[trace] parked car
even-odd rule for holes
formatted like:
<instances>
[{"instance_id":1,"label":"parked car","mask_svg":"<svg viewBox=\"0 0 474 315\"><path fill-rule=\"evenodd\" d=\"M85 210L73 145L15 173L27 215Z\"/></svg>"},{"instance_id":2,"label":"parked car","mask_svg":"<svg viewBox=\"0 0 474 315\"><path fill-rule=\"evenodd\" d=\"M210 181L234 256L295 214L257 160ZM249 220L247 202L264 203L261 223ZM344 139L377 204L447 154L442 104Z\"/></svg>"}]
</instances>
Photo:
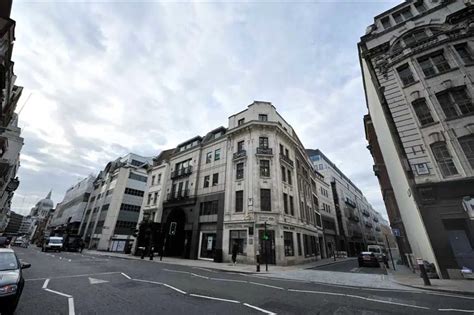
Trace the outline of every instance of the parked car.
<instances>
[{"instance_id":1,"label":"parked car","mask_svg":"<svg viewBox=\"0 0 474 315\"><path fill-rule=\"evenodd\" d=\"M24 287L24 280L22 270L30 267L31 265L27 263L20 262L15 253L12 249L0 248L0 314L13 314L17 306Z\"/></svg>"},{"instance_id":2,"label":"parked car","mask_svg":"<svg viewBox=\"0 0 474 315\"><path fill-rule=\"evenodd\" d=\"M43 243L42 247L42 251L45 252L49 250L52 250L60 252L63 246L63 238L61 237L50 236L52 237L47 237Z\"/></svg>"},{"instance_id":3,"label":"parked car","mask_svg":"<svg viewBox=\"0 0 474 315\"><path fill-rule=\"evenodd\" d=\"M386 255L385 250L382 246L376 245L368 245L367 251L375 254L379 262L384 261L385 261Z\"/></svg>"},{"instance_id":4,"label":"parked car","mask_svg":"<svg viewBox=\"0 0 474 315\"><path fill-rule=\"evenodd\" d=\"M377 256L372 252L366 251L368 252L361 252L358 257L358 263L359 267L372 266L376 267L380 267L380 265Z\"/></svg>"},{"instance_id":5,"label":"parked car","mask_svg":"<svg viewBox=\"0 0 474 315\"><path fill-rule=\"evenodd\" d=\"M16 238L12 245L13 246L17 246L27 248L28 246L28 240L23 238Z\"/></svg>"}]
</instances>

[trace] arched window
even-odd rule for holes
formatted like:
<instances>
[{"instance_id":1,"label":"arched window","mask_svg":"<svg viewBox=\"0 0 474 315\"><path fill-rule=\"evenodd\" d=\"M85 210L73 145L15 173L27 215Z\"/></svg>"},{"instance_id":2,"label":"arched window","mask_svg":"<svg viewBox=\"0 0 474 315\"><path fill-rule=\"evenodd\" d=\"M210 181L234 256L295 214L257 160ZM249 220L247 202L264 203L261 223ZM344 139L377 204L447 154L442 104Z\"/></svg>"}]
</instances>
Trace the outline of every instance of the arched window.
<instances>
[{"instance_id":1,"label":"arched window","mask_svg":"<svg viewBox=\"0 0 474 315\"><path fill-rule=\"evenodd\" d=\"M445 141L439 141L431 144L431 149L440 169L443 176L448 176L457 175L458 172L447 147Z\"/></svg>"}]
</instances>

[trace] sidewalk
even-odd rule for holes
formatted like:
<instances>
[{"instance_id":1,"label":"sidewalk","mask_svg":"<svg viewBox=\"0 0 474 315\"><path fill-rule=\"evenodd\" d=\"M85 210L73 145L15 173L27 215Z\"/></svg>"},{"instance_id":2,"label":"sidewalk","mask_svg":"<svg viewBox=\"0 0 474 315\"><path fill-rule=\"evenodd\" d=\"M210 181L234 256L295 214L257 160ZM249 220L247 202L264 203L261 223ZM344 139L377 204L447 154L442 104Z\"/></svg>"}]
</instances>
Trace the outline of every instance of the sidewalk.
<instances>
[{"instance_id":1,"label":"sidewalk","mask_svg":"<svg viewBox=\"0 0 474 315\"><path fill-rule=\"evenodd\" d=\"M436 291L449 293L470 295L474 295L474 280L468 280L462 279L458 280L442 279L430 279L431 286L425 286L423 280L418 273L414 273L407 267L403 265L396 265L396 272L392 268L387 270L389 274L391 281L404 286L409 287L420 289Z\"/></svg>"},{"instance_id":2,"label":"sidewalk","mask_svg":"<svg viewBox=\"0 0 474 315\"><path fill-rule=\"evenodd\" d=\"M269 265L267 273L265 270L265 264L260 265L260 272L257 273L256 269L256 265L241 264L237 263L235 266L231 263L227 262L220 263L216 263L212 261L204 260L196 260L167 257L164 257L162 262L158 256L154 256L153 262L158 263L170 264L193 267L212 269L229 272L231 272L265 274L272 274L308 269L356 259L357 258L338 258L335 262L332 258L324 259L306 264L295 265L291 266L281 266ZM85 250L84 253L101 256L117 257L118 258L134 260L141 260L141 257L120 253L89 250ZM149 257L145 257L144 260L149 261Z\"/></svg>"}]
</instances>

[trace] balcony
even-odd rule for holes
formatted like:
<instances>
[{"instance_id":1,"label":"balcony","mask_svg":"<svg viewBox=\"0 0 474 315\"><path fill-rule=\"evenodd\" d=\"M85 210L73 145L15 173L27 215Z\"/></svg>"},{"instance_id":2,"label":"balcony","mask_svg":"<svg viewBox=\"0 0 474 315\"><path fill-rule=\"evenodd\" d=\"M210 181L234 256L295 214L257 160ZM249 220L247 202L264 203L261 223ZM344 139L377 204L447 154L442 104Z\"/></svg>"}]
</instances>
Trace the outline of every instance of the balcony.
<instances>
[{"instance_id":1,"label":"balcony","mask_svg":"<svg viewBox=\"0 0 474 315\"><path fill-rule=\"evenodd\" d=\"M345 203L347 204L353 208L356 208L356 203L347 197L346 196Z\"/></svg>"},{"instance_id":2,"label":"balcony","mask_svg":"<svg viewBox=\"0 0 474 315\"><path fill-rule=\"evenodd\" d=\"M272 148L264 147L257 147L256 154L259 155L264 155L273 156L273 152Z\"/></svg>"},{"instance_id":3,"label":"balcony","mask_svg":"<svg viewBox=\"0 0 474 315\"><path fill-rule=\"evenodd\" d=\"M171 179L175 179L188 176L192 174L192 166L189 166L187 167L174 170L171 174Z\"/></svg>"},{"instance_id":4,"label":"balcony","mask_svg":"<svg viewBox=\"0 0 474 315\"><path fill-rule=\"evenodd\" d=\"M364 216L369 217L370 217L370 213L366 210L363 210L362 213Z\"/></svg>"},{"instance_id":5,"label":"balcony","mask_svg":"<svg viewBox=\"0 0 474 315\"><path fill-rule=\"evenodd\" d=\"M280 154L280 159L292 167L294 167L294 163L290 158L285 155L281 153Z\"/></svg>"},{"instance_id":6,"label":"balcony","mask_svg":"<svg viewBox=\"0 0 474 315\"><path fill-rule=\"evenodd\" d=\"M182 205L193 204L197 201L195 196L191 196L190 193L189 189L185 189L187 190L180 190L173 192L167 194L167 197L165 203L167 205Z\"/></svg>"},{"instance_id":7,"label":"balcony","mask_svg":"<svg viewBox=\"0 0 474 315\"><path fill-rule=\"evenodd\" d=\"M246 158L247 155L246 150L241 150L233 154L233 160L236 160Z\"/></svg>"},{"instance_id":8,"label":"balcony","mask_svg":"<svg viewBox=\"0 0 474 315\"><path fill-rule=\"evenodd\" d=\"M368 222L365 222L365 226L368 228L372 228L373 227L372 223Z\"/></svg>"},{"instance_id":9,"label":"balcony","mask_svg":"<svg viewBox=\"0 0 474 315\"><path fill-rule=\"evenodd\" d=\"M359 217L356 216L351 214L348 218L350 220L354 222L358 222L360 221Z\"/></svg>"}]
</instances>

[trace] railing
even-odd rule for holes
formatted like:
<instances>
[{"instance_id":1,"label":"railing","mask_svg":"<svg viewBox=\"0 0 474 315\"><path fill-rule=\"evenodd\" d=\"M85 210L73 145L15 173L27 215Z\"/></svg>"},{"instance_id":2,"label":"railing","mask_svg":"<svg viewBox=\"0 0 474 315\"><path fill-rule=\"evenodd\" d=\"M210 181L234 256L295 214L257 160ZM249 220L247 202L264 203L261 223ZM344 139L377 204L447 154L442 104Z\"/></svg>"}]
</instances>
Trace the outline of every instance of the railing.
<instances>
[{"instance_id":1,"label":"railing","mask_svg":"<svg viewBox=\"0 0 474 315\"><path fill-rule=\"evenodd\" d=\"M247 156L246 150L241 150L233 154L233 158L234 160L242 158Z\"/></svg>"},{"instance_id":2,"label":"railing","mask_svg":"<svg viewBox=\"0 0 474 315\"><path fill-rule=\"evenodd\" d=\"M273 155L273 152L272 148L264 147L257 147L256 153L262 155Z\"/></svg>"},{"instance_id":3,"label":"railing","mask_svg":"<svg viewBox=\"0 0 474 315\"><path fill-rule=\"evenodd\" d=\"M354 215L350 215L349 217L349 221L350 220L354 222L358 222L360 221L359 217L358 217Z\"/></svg>"},{"instance_id":4,"label":"railing","mask_svg":"<svg viewBox=\"0 0 474 315\"><path fill-rule=\"evenodd\" d=\"M189 189L185 189L187 190L180 190L173 192L167 194L167 201L169 202L174 201L185 200L190 198L189 193Z\"/></svg>"},{"instance_id":5,"label":"railing","mask_svg":"<svg viewBox=\"0 0 474 315\"><path fill-rule=\"evenodd\" d=\"M368 211L364 210L363 209L362 213L364 216L369 217L370 217L370 213Z\"/></svg>"},{"instance_id":6,"label":"railing","mask_svg":"<svg viewBox=\"0 0 474 315\"><path fill-rule=\"evenodd\" d=\"M285 155L281 153L280 154L280 159L282 160L293 167L294 167L294 163L290 158Z\"/></svg>"},{"instance_id":7,"label":"railing","mask_svg":"<svg viewBox=\"0 0 474 315\"><path fill-rule=\"evenodd\" d=\"M189 176L192 172L192 166L189 166L185 168L182 168L174 170L171 174L171 179L173 179L181 177Z\"/></svg>"},{"instance_id":8,"label":"railing","mask_svg":"<svg viewBox=\"0 0 474 315\"><path fill-rule=\"evenodd\" d=\"M345 203L354 208L356 208L356 206L355 202L354 202L350 199L346 197L345 202Z\"/></svg>"}]
</instances>

